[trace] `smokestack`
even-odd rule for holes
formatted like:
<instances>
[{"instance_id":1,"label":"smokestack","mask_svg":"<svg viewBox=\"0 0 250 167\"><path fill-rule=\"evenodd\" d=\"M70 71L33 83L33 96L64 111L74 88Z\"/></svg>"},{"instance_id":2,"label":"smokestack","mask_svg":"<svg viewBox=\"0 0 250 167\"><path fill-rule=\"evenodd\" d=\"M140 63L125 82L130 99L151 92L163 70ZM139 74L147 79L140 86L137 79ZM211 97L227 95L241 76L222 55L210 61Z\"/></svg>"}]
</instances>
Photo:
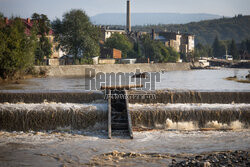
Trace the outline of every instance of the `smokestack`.
<instances>
[{"instance_id":1,"label":"smokestack","mask_svg":"<svg viewBox=\"0 0 250 167\"><path fill-rule=\"evenodd\" d=\"M31 23L30 20L31 22L30 18L27 18L27 23L30 24Z\"/></svg>"},{"instance_id":2,"label":"smokestack","mask_svg":"<svg viewBox=\"0 0 250 167\"><path fill-rule=\"evenodd\" d=\"M128 33L131 32L131 19L130 6L130 0L127 0L127 23L126 28Z\"/></svg>"},{"instance_id":3,"label":"smokestack","mask_svg":"<svg viewBox=\"0 0 250 167\"><path fill-rule=\"evenodd\" d=\"M5 24L8 24L9 21L7 17L5 17L4 20Z\"/></svg>"},{"instance_id":4,"label":"smokestack","mask_svg":"<svg viewBox=\"0 0 250 167\"><path fill-rule=\"evenodd\" d=\"M152 35L151 33L152 40L155 40L155 37L156 33L155 35L155 31L156 30L152 29Z\"/></svg>"}]
</instances>

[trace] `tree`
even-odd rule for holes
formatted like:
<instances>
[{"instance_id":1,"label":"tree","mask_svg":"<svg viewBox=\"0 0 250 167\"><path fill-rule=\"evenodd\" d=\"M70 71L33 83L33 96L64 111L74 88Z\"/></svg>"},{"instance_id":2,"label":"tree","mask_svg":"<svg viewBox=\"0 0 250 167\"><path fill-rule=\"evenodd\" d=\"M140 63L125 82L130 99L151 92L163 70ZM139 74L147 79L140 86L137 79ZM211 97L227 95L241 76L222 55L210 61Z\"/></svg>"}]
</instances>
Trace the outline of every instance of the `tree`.
<instances>
[{"instance_id":1,"label":"tree","mask_svg":"<svg viewBox=\"0 0 250 167\"><path fill-rule=\"evenodd\" d=\"M0 11L0 28L4 26L5 25L4 20L4 16Z\"/></svg>"},{"instance_id":2,"label":"tree","mask_svg":"<svg viewBox=\"0 0 250 167\"><path fill-rule=\"evenodd\" d=\"M37 35L39 39L36 46L35 55L36 63L39 64L43 61L45 57L48 58L51 56L52 52L52 45L47 36L50 34L51 24L50 26L50 21L45 14L40 14L42 15L35 13L32 15L33 25L32 31Z\"/></svg>"},{"instance_id":3,"label":"tree","mask_svg":"<svg viewBox=\"0 0 250 167\"><path fill-rule=\"evenodd\" d=\"M208 45L203 45L200 43L198 43L195 48L194 55L195 53L195 57L212 57L212 48Z\"/></svg>"},{"instance_id":4,"label":"tree","mask_svg":"<svg viewBox=\"0 0 250 167\"><path fill-rule=\"evenodd\" d=\"M32 15L32 19L37 32L37 35L44 36L49 35L49 32L51 28L50 28L51 26L50 21L46 15L42 14L39 14L35 13Z\"/></svg>"},{"instance_id":5,"label":"tree","mask_svg":"<svg viewBox=\"0 0 250 167\"><path fill-rule=\"evenodd\" d=\"M250 53L250 39L245 39L247 40L243 40L240 45L240 49L241 55L245 54L246 53Z\"/></svg>"},{"instance_id":6,"label":"tree","mask_svg":"<svg viewBox=\"0 0 250 167\"><path fill-rule=\"evenodd\" d=\"M176 62L180 57L180 54L175 51L172 48L164 46L164 45L162 42L153 40L151 38L149 35L146 35L142 37L142 42L143 46L144 56L145 58L149 58L149 59L158 63L172 62Z\"/></svg>"},{"instance_id":7,"label":"tree","mask_svg":"<svg viewBox=\"0 0 250 167\"><path fill-rule=\"evenodd\" d=\"M227 49L225 43L224 43L218 39L218 36L216 36L216 37L213 44L213 56L219 58L225 55L226 49Z\"/></svg>"},{"instance_id":8,"label":"tree","mask_svg":"<svg viewBox=\"0 0 250 167\"><path fill-rule=\"evenodd\" d=\"M29 38L25 33L25 28L20 18L15 18L14 20L13 18L11 25L6 25L0 28L0 77L5 79L8 78L17 77L17 75L23 72L33 65L34 59L35 38L32 34Z\"/></svg>"},{"instance_id":9,"label":"tree","mask_svg":"<svg viewBox=\"0 0 250 167\"><path fill-rule=\"evenodd\" d=\"M107 40L105 43L105 46L109 48L114 48L122 51L122 56L123 58L127 58L128 54L128 53L132 54L133 45L129 40L127 36L122 34L116 33L115 34L111 34L113 35L109 38Z\"/></svg>"},{"instance_id":10,"label":"tree","mask_svg":"<svg viewBox=\"0 0 250 167\"><path fill-rule=\"evenodd\" d=\"M59 46L66 53L74 56L74 60L79 59L80 62L81 58L87 59L91 59L93 57L99 56L100 54L100 48L98 43L100 38L100 33L96 27L91 24L88 17L83 10L71 10L71 11L63 15L63 19L62 20L58 19L55 20L52 24L55 36L55 40L59 42Z\"/></svg>"},{"instance_id":11,"label":"tree","mask_svg":"<svg viewBox=\"0 0 250 167\"><path fill-rule=\"evenodd\" d=\"M236 44L234 40L232 40L229 46L229 54L233 56L233 59L238 60L236 59L240 59L239 58L238 50Z\"/></svg>"}]
</instances>

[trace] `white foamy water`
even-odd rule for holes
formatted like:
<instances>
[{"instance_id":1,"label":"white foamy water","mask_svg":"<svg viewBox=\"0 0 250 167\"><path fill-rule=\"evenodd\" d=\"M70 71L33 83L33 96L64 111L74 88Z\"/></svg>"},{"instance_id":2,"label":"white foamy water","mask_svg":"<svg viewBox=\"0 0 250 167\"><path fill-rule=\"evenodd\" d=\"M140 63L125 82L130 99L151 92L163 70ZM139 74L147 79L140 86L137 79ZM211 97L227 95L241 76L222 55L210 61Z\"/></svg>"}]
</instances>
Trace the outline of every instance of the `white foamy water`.
<instances>
[{"instance_id":1,"label":"white foamy water","mask_svg":"<svg viewBox=\"0 0 250 167\"><path fill-rule=\"evenodd\" d=\"M68 110L70 109L88 111L92 110L103 111L107 111L107 107L108 107L106 103L91 103L87 104L67 103L59 103L49 102L45 102L43 103L35 103L37 104L31 103L32 104L24 103L4 103L0 104L0 110L2 109L11 111L20 110L26 110L39 111L43 111L49 107L55 110Z\"/></svg>"},{"instance_id":2,"label":"white foamy water","mask_svg":"<svg viewBox=\"0 0 250 167\"><path fill-rule=\"evenodd\" d=\"M160 104L129 104L129 108L131 112L132 117L137 127L144 128L162 129L169 130L197 130L201 129L208 130L222 129L233 130L249 128L249 121L246 117L250 116L250 104L164 104L158 103Z\"/></svg>"},{"instance_id":3,"label":"white foamy water","mask_svg":"<svg viewBox=\"0 0 250 167\"><path fill-rule=\"evenodd\" d=\"M140 108L141 109L156 109L154 110L161 109L177 109L177 108L181 110L190 109L226 109L235 109L246 108L250 108L250 104L240 103L242 104L210 104L200 103L196 103L190 104L192 103L182 104L184 103L172 104L171 103L167 104L158 103L156 104L129 104L129 108L134 109Z\"/></svg>"},{"instance_id":4,"label":"white foamy water","mask_svg":"<svg viewBox=\"0 0 250 167\"><path fill-rule=\"evenodd\" d=\"M134 132L134 139L131 140L123 136L119 136L112 139L107 139L108 133L104 130L100 131L84 130L86 131L71 130L71 127L60 127L53 131L47 131L36 132L32 131L26 132L12 132L0 131L0 164L7 166L38 166L61 166L66 164L66 166L86 166L93 158L102 154L116 151L121 152L129 153L133 152L138 153L169 153L173 154L186 153L198 153L216 151L241 150L250 150L250 129L241 129L241 122L235 121L229 125L220 123L216 121L211 121L206 124L206 128L217 128L235 127L233 131L199 131L194 122L180 122L176 123L168 118L163 126L165 130L157 130L142 132ZM18 110L35 110L39 111L49 107L57 109L71 109L98 110L107 110L107 104L76 104L68 103L64 104L58 103L46 103L40 104L26 104L22 103L16 104L0 104L0 109L9 109L14 112ZM195 108L198 109L206 108L211 109L230 109L234 108L236 110L250 107L250 104L162 104L130 104L129 107L135 110L139 108L156 110L156 108L171 109L176 108L184 111ZM169 129L179 129L179 131L169 131ZM97 126L105 126L103 125L94 125ZM157 125L160 127L163 125Z\"/></svg>"}]
</instances>

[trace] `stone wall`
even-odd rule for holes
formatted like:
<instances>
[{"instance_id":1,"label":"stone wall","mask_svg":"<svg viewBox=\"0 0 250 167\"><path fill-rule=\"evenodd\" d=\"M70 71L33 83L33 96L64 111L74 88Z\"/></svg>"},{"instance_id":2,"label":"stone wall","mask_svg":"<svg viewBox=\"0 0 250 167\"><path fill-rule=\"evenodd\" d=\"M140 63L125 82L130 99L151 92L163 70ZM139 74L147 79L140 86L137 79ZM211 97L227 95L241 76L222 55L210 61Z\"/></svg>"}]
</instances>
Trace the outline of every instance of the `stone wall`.
<instances>
[{"instance_id":1,"label":"stone wall","mask_svg":"<svg viewBox=\"0 0 250 167\"><path fill-rule=\"evenodd\" d=\"M78 65L58 66L36 66L35 69L38 73L42 70L42 71L46 71L47 76L59 77L68 76L87 76L86 71L87 68L91 68L96 70L96 72L102 72L107 73L116 72L114 73L123 72L127 73L132 72L136 72L136 69L140 69L141 72L152 72L171 71L190 70L191 63L165 63L163 64L118 64L98 65Z\"/></svg>"}]
</instances>

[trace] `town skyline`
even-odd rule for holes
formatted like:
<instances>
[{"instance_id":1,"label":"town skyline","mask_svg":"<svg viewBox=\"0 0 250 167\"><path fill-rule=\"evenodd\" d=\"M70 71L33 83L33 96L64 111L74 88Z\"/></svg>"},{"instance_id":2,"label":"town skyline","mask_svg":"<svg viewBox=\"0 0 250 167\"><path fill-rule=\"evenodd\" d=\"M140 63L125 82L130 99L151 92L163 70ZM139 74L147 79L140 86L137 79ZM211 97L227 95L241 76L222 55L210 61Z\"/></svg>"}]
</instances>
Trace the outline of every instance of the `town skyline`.
<instances>
[{"instance_id":1,"label":"town skyline","mask_svg":"<svg viewBox=\"0 0 250 167\"><path fill-rule=\"evenodd\" d=\"M30 17L34 12L46 14L49 19L53 20L56 18L61 18L63 14L70 10L75 8L84 10L89 17L94 16L98 14L107 13L126 13L126 0L105 0L105 2L102 0L94 0L90 1L84 0L75 0L71 1L61 0L56 0L52 1L46 0L42 1L34 2L34 0L0 0L0 10L4 15L8 17L15 16L19 16L25 18ZM201 13L214 14L229 17L240 14L246 15L250 15L250 1L246 0L222 0L218 1L214 0L209 1L191 0L179 0L175 1L163 0L152 1L148 0L131 0L131 13Z\"/></svg>"}]
</instances>

